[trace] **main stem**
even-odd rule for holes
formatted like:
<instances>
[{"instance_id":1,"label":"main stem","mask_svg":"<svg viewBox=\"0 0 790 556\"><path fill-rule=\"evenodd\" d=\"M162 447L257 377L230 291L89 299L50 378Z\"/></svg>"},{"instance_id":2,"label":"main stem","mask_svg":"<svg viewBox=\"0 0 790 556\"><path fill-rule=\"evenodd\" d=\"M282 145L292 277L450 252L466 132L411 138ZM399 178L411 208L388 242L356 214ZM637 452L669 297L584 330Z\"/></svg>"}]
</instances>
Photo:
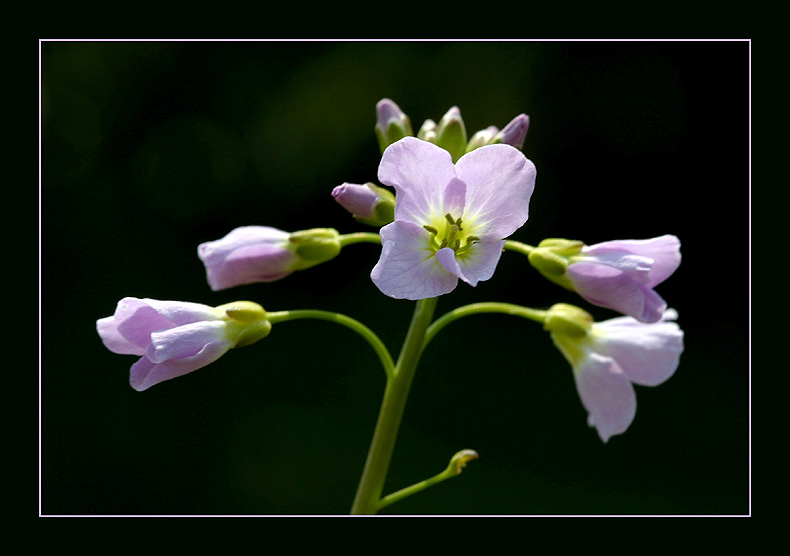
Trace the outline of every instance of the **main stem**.
<instances>
[{"instance_id":1,"label":"main stem","mask_svg":"<svg viewBox=\"0 0 790 556\"><path fill-rule=\"evenodd\" d=\"M431 323L437 302L437 298L419 300L393 373L389 376L372 441L359 485L351 511L353 515L374 514L378 511L384 485L411 384L419 361L428 327Z\"/></svg>"}]
</instances>

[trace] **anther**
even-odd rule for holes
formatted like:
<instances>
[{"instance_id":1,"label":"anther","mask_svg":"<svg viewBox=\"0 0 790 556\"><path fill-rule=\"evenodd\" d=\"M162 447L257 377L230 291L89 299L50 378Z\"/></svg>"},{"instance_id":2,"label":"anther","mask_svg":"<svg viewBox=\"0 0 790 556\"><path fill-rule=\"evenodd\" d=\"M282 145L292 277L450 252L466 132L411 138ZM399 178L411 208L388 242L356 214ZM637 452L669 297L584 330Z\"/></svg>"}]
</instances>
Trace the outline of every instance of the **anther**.
<instances>
[{"instance_id":1,"label":"anther","mask_svg":"<svg viewBox=\"0 0 790 556\"><path fill-rule=\"evenodd\" d=\"M435 236L438 234L438 230L434 227L427 225L422 226L428 231L434 236Z\"/></svg>"},{"instance_id":2,"label":"anther","mask_svg":"<svg viewBox=\"0 0 790 556\"><path fill-rule=\"evenodd\" d=\"M455 223L454 219L453 218L450 213L446 213L445 216L446 220L450 223L448 224L454 225Z\"/></svg>"}]
</instances>

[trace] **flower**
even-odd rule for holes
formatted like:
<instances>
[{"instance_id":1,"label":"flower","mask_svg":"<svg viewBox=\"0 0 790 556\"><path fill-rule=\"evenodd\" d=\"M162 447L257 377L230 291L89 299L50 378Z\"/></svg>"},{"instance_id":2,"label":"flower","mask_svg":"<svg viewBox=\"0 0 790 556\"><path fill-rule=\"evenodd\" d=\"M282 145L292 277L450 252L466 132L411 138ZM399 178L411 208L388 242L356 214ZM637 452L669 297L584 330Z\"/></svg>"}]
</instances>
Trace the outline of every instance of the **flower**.
<instances>
[{"instance_id":1,"label":"flower","mask_svg":"<svg viewBox=\"0 0 790 556\"><path fill-rule=\"evenodd\" d=\"M586 246L582 242L558 239L543 240L529 255L530 263L546 277L575 292L592 304L614 310L644 322L659 322L668 304L652 289L673 274L680 264L681 259L679 238L670 234L658 237L644 240L616 240Z\"/></svg>"},{"instance_id":2,"label":"flower","mask_svg":"<svg viewBox=\"0 0 790 556\"><path fill-rule=\"evenodd\" d=\"M551 332L552 340L572 366L576 386L583 405L588 412L588 424L596 429L601 439L606 443L611 436L625 432L635 417L636 397L633 385L657 386L670 378L677 368L683 348L683 332L674 321L677 317L676 310L666 310L659 321L654 323L642 323L631 317L620 317L595 323L590 315L578 308L558 303L549 310L544 327Z\"/></svg>"},{"instance_id":3,"label":"flower","mask_svg":"<svg viewBox=\"0 0 790 556\"><path fill-rule=\"evenodd\" d=\"M384 98L379 101L376 106L377 121L374 127L374 131L378 140L380 149L383 153L387 146L404 137L413 135L410 119L400 108L395 102L388 98Z\"/></svg>"},{"instance_id":4,"label":"flower","mask_svg":"<svg viewBox=\"0 0 790 556\"><path fill-rule=\"evenodd\" d=\"M289 233L275 228L263 226L246 226L235 229L219 240L204 243L198 246L198 254L205 266L209 285L215 291L246 284L279 280L297 270L301 270L329 260L337 255L341 249L337 231L332 229L315 229Z\"/></svg>"},{"instance_id":5,"label":"flower","mask_svg":"<svg viewBox=\"0 0 790 556\"><path fill-rule=\"evenodd\" d=\"M99 319L97 323L97 330L105 346L114 353L143 356L131 367L130 384L135 390L143 391L158 383L186 374L212 363L232 348L250 344L268 335L272 325L266 320L266 313L261 306L250 302L238 302L214 308L196 303L173 301L163 301L128 297L120 300L113 316Z\"/></svg>"},{"instance_id":6,"label":"flower","mask_svg":"<svg viewBox=\"0 0 790 556\"><path fill-rule=\"evenodd\" d=\"M522 148L528 131L530 120L528 115L522 113L509 122L494 138L493 140L501 143L508 144L520 149Z\"/></svg>"},{"instance_id":7,"label":"flower","mask_svg":"<svg viewBox=\"0 0 790 556\"><path fill-rule=\"evenodd\" d=\"M671 234L645 240L620 240L606 242L584 247L580 255L574 257L565 274L576 292L592 304L609 308L647 323L660 321L668 304L652 289L671 276L679 266L681 260L679 239Z\"/></svg>"},{"instance_id":8,"label":"flower","mask_svg":"<svg viewBox=\"0 0 790 556\"><path fill-rule=\"evenodd\" d=\"M527 134L530 120L528 115L522 113L512 120L501 130L494 126L490 126L473 134L467 143L465 151L469 152L484 145L500 143L508 144L517 148L522 149Z\"/></svg>"},{"instance_id":9,"label":"flower","mask_svg":"<svg viewBox=\"0 0 790 556\"><path fill-rule=\"evenodd\" d=\"M356 220L362 223L380 227L393 221L395 198L391 192L372 183L361 184L343 183L332 190L332 197L342 206L353 215Z\"/></svg>"},{"instance_id":10,"label":"flower","mask_svg":"<svg viewBox=\"0 0 790 556\"><path fill-rule=\"evenodd\" d=\"M378 172L379 182L396 188L395 221L380 230L383 247L380 258L371 273L372 280L381 291L390 297L414 300L435 297L452 291L460 279L473 286L493 275L504 245L504 239L526 223L530 198L534 188L536 168L517 148L502 144L481 147L461 157L455 165L447 151L431 143L409 136L393 144L383 153Z\"/></svg>"}]
</instances>

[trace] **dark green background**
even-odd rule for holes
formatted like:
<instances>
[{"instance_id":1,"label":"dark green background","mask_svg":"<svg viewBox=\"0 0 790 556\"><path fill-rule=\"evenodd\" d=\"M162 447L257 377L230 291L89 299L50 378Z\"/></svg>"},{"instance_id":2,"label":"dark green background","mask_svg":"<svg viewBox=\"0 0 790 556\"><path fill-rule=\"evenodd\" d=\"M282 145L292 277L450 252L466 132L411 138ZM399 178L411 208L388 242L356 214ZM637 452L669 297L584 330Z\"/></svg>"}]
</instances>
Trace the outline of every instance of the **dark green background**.
<instances>
[{"instance_id":1,"label":"dark green background","mask_svg":"<svg viewBox=\"0 0 790 556\"><path fill-rule=\"evenodd\" d=\"M675 234L682 239L683 265L658 290L679 313L687 347L675 376L659 388L637 387L638 411L631 428L605 445L587 425L569 367L538 324L501 315L477 316L452 324L429 347L414 382L387 484L388 493L442 471L453 452L470 447L482 455L461 476L388 508L384 513L431 514L745 514L749 512L749 42L42 42L41 46L41 345L41 513L46 514L345 514L350 508L377 414L385 377L367 344L345 328L319 321L285 322L252 347L232 351L211 366L138 394L127 383L134 357L107 352L95 331L95 320L110 314L125 295L217 304L248 298L272 310L309 308L341 311L370 325L396 354L414 305L382 296L368 278L380 249L366 244L348 247L337 259L279 282L211 292L195 248L242 225L267 225L289 230L332 226L345 233L362 229L329 196L341 182L375 181L379 154L373 130L376 101L389 96L411 116L416 129L427 117L437 120L454 104L460 108L470 133L489 125L503 126L521 111L532 117L524 152L539 168L529 222L512 237L533 244L548 236L600 241ZM580 304L600 319L614 316L543 280L519 254L505 254L493 279L473 289L464 284L439 302L438 313L473 301L507 301L539 307L562 301Z\"/></svg>"}]
</instances>

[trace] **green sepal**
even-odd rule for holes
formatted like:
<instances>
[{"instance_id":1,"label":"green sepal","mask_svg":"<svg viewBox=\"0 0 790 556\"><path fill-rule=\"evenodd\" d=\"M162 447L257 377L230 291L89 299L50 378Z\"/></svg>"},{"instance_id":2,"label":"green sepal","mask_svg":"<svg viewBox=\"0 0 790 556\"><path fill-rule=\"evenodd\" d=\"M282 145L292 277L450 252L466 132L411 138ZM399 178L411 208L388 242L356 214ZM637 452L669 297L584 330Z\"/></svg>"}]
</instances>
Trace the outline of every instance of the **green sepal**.
<instances>
[{"instance_id":1,"label":"green sepal","mask_svg":"<svg viewBox=\"0 0 790 556\"><path fill-rule=\"evenodd\" d=\"M291 233L289 237L289 247L300 260L294 264L293 269L298 270L306 269L330 260L337 256L341 250L339 234L334 228L315 228Z\"/></svg>"}]
</instances>

